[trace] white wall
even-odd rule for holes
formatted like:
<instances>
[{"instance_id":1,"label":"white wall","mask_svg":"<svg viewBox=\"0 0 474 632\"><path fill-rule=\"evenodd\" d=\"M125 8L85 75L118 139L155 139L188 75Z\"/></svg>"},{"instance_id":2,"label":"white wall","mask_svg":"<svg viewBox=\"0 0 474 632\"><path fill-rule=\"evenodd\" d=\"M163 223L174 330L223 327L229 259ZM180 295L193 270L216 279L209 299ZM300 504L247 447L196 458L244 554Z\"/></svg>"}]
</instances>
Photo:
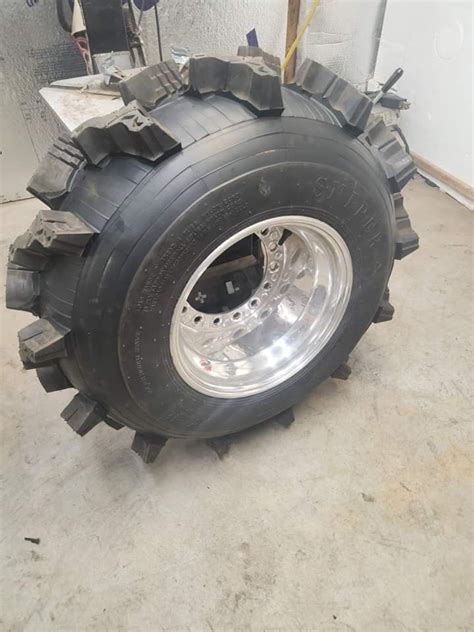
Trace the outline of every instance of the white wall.
<instances>
[{"instance_id":1,"label":"white wall","mask_svg":"<svg viewBox=\"0 0 474 632\"><path fill-rule=\"evenodd\" d=\"M376 80L384 81L398 65L404 68L405 74L397 85L398 91L412 103L411 108L402 114L402 127L412 150L450 174L469 184L474 184L473 171L473 69L472 55L473 21L473 4L469 1L446 0L442 1L424 1L388 0L375 75Z\"/></svg>"}]
</instances>

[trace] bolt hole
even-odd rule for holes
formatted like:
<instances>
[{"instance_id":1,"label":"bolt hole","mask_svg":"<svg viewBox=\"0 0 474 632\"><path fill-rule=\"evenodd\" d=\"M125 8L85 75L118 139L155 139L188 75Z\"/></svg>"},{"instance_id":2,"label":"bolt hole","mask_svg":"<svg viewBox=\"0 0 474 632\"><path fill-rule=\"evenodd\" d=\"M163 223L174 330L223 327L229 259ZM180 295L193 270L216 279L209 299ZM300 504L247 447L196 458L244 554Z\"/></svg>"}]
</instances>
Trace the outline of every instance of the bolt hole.
<instances>
[{"instance_id":1,"label":"bolt hole","mask_svg":"<svg viewBox=\"0 0 474 632\"><path fill-rule=\"evenodd\" d=\"M265 236L268 235L269 231L269 230L270 229L266 228L261 231L261 235Z\"/></svg>"},{"instance_id":2,"label":"bolt hole","mask_svg":"<svg viewBox=\"0 0 474 632\"><path fill-rule=\"evenodd\" d=\"M199 323L202 321L202 316L196 316L194 319L194 323L198 324Z\"/></svg>"},{"instance_id":3,"label":"bolt hole","mask_svg":"<svg viewBox=\"0 0 474 632\"><path fill-rule=\"evenodd\" d=\"M272 252L274 252L277 248L278 247L276 242L271 242L269 246L269 250Z\"/></svg>"},{"instance_id":4,"label":"bolt hole","mask_svg":"<svg viewBox=\"0 0 474 632\"><path fill-rule=\"evenodd\" d=\"M270 264L269 268L271 272L275 272L279 269L279 265L278 262L275 261Z\"/></svg>"},{"instance_id":5,"label":"bolt hole","mask_svg":"<svg viewBox=\"0 0 474 632\"><path fill-rule=\"evenodd\" d=\"M221 323L221 319L218 317L217 317L213 320L213 324L217 326L218 325Z\"/></svg>"},{"instance_id":6,"label":"bolt hole","mask_svg":"<svg viewBox=\"0 0 474 632\"><path fill-rule=\"evenodd\" d=\"M235 312L232 317L234 319L232 320L236 320L240 319L241 315L241 313L239 312Z\"/></svg>"},{"instance_id":7,"label":"bolt hole","mask_svg":"<svg viewBox=\"0 0 474 632\"><path fill-rule=\"evenodd\" d=\"M256 307L258 305L259 301L258 299L252 299L250 302L250 306L252 307Z\"/></svg>"},{"instance_id":8,"label":"bolt hole","mask_svg":"<svg viewBox=\"0 0 474 632\"><path fill-rule=\"evenodd\" d=\"M269 282L265 282L263 285L263 289L265 290L269 290L271 287L271 283Z\"/></svg>"}]
</instances>

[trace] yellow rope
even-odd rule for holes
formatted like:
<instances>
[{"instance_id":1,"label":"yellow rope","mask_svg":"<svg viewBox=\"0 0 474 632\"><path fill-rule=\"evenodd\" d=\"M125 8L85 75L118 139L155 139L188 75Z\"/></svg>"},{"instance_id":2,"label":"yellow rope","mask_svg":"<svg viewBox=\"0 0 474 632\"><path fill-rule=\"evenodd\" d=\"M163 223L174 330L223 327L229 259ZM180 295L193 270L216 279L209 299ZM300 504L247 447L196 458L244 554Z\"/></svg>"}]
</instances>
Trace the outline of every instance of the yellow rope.
<instances>
[{"instance_id":1,"label":"yellow rope","mask_svg":"<svg viewBox=\"0 0 474 632\"><path fill-rule=\"evenodd\" d=\"M282 65L282 69L284 70L288 64L296 50L302 38L314 15L319 4L319 0L313 0L312 4L304 20L300 30L291 46L288 51Z\"/></svg>"}]
</instances>

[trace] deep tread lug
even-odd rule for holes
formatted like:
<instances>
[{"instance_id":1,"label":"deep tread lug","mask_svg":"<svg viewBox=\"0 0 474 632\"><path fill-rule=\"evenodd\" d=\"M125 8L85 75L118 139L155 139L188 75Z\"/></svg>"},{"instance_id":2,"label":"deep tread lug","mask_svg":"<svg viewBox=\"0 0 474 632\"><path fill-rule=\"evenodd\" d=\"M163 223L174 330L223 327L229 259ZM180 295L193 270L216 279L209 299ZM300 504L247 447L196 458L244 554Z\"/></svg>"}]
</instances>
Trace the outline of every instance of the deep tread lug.
<instances>
[{"instance_id":1,"label":"deep tread lug","mask_svg":"<svg viewBox=\"0 0 474 632\"><path fill-rule=\"evenodd\" d=\"M255 46L250 46L239 46L238 48L237 55L240 57L248 57L261 59L263 63L269 67L273 71L279 76L281 72L281 61L279 57L270 54L266 52L260 48Z\"/></svg>"},{"instance_id":2,"label":"deep tread lug","mask_svg":"<svg viewBox=\"0 0 474 632\"><path fill-rule=\"evenodd\" d=\"M347 365L347 361L345 361L332 373L331 377L335 379L346 380L351 376L352 370L348 364Z\"/></svg>"},{"instance_id":3,"label":"deep tread lug","mask_svg":"<svg viewBox=\"0 0 474 632\"><path fill-rule=\"evenodd\" d=\"M238 57L212 56L196 55L190 59L189 68L189 92L203 95L213 92L219 92L230 95L247 105L260 116L268 115L273 116L280 115L283 110L283 106L280 77L269 68L261 64L258 60L244 60Z\"/></svg>"},{"instance_id":4,"label":"deep tread lug","mask_svg":"<svg viewBox=\"0 0 474 632\"><path fill-rule=\"evenodd\" d=\"M64 211L44 210L39 212L29 229L23 234L16 238L10 247L9 262L9 270L42 271L46 266L50 255L78 256L82 254L88 242L95 233L93 229L72 213ZM18 285L20 277L25 283L28 276L10 272L12 289ZM32 285L36 277L30 275ZM15 309L25 309L20 307L11 307Z\"/></svg>"},{"instance_id":5,"label":"deep tread lug","mask_svg":"<svg viewBox=\"0 0 474 632\"><path fill-rule=\"evenodd\" d=\"M306 59L297 70L295 77L295 85L303 91L319 100L333 111L340 122L360 133L364 131L367 125L373 105L372 101L351 84L324 66L310 59Z\"/></svg>"},{"instance_id":6,"label":"deep tread lug","mask_svg":"<svg viewBox=\"0 0 474 632\"><path fill-rule=\"evenodd\" d=\"M9 266L7 271L6 286L6 307L10 309L26 311L36 313L40 289L39 275L37 271L27 270Z\"/></svg>"},{"instance_id":7,"label":"deep tread lug","mask_svg":"<svg viewBox=\"0 0 474 632\"><path fill-rule=\"evenodd\" d=\"M231 58L227 57L215 56L210 57L203 55L197 55L190 58L189 63L189 90L201 94L207 94L213 92L225 92L226 90L229 61Z\"/></svg>"},{"instance_id":8,"label":"deep tread lug","mask_svg":"<svg viewBox=\"0 0 474 632\"><path fill-rule=\"evenodd\" d=\"M272 421L282 426L283 427L288 428L295 420L293 409L289 407L289 409L283 411L269 420Z\"/></svg>"},{"instance_id":9,"label":"deep tread lug","mask_svg":"<svg viewBox=\"0 0 474 632\"><path fill-rule=\"evenodd\" d=\"M125 426L124 425L112 419L108 418L107 418L103 420L105 421L105 423L110 427L115 430L119 430L123 428Z\"/></svg>"},{"instance_id":10,"label":"deep tread lug","mask_svg":"<svg viewBox=\"0 0 474 632\"><path fill-rule=\"evenodd\" d=\"M41 384L46 392L53 392L70 388L72 388L72 385L61 369L57 364L52 364L54 365L41 367L36 370L37 376Z\"/></svg>"},{"instance_id":11,"label":"deep tread lug","mask_svg":"<svg viewBox=\"0 0 474 632\"><path fill-rule=\"evenodd\" d=\"M144 462L148 464L155 461L167 441L167 438L162 436L136 432L131 446L132 450L140 456Z\"/></svg>"},{"instance_id":12,"label":"deep tread lug","mask_svg":"<svg viewBox=\"0 0 474 632\"><path fill-rule=\"evenodd\" d=\"M92 165L97 165L108 155L119 153L135 156L154 162L181 148L181 144L163 127L154 119L149 116L146 111L134 101L119 110L108 115L91 119L77 128L74 134L74 140Z\"/></svg>"},{"instance_id":13,"label":"deep tread lug","mask_svg":"<svg viewBox=\"0 0 474 632\"><path fill-rule=\"evenodd\" d=\"M379 159L391 186L392 192L399 192L407 184L409 180L415 176L417 169L412 158L401 145L397 139L386 126L382 119L376 119L367 129L366 139Z\"/></svg>"},{"instance_id":14,"label":"deep tread lug","mask_svg":"<svg viewBox=\"0 0 474 632\"><path fill-rule=\"evenodd\" d=\"M66 339L69 330L54 325L49 321L45 319L39 319L20 330L18 334L20 356L25 369L30 369L48 365L56 360L67 356Z\"/></svg>"},{"instance_id":15,"label":"deep tread lug","mask_svg":"<svg viewBox=\"0 0 474 632\"><path fill-rule=\"evenodd\" d=\"M220 461L227 455L229 451L234 438L233 435L226 435L228 436L217 437L205 440L206 445L212 449L216 454Z\"/></svg>"},{"instance_id":16,"label":"deep tread lug","mask_svg":"<svg viewBox=\"0 0 474 632\"><path fill-rule=\"evenodd\" d=\"M388 287L384 291L383 299L373 319L374 323L386 322L392 320L394 315L395 310L389 301L390 295Z\"/></svg>"},{"instance_id":17,"label":"deep tread lug","mask_svg":"<svg viewBox=\"0 0 474 632\"><path fill-rule=\"evenodd\" d=\"M50 148L28 183L27 190L52 208L59 208L62 200L67 193L71 190L73 182L77 174L86 164L85 157L73 141L69 134L64 134L57 139Z\"/></svg>"},{"instance_id":18,"label":"deep tread lug","mask_svg":"<svg viewBox=\"0 0 474 632\"><path fill-rule=\"evenodd\" d=\"M72 400L61 413L61 416L75 432L81 436L85 435L103 420L105 413L100 405L83 394L79 392Z\"/></svg>"},{"instance_id":19,"label":"deep tread lug","mask_svg":"<svg viewBox=\"0 0 474 632\"><path fill-rule=\"evenodd\" d=\"M417 250L419 246L419 238L417 234L412 228L410 220L403 204L403 197L399 192L392 195L394 203L396 224L397 229L395 258L399 260Z\"/></svg>"},{"instance_id":20,"label":"deep tread lug","mask_svg":"<svg viewBox=\"0 0 474 632\"><path fill-rule=\"evenodd\" d=\"M229 452L231 446L235 439L244 433L246 431L242 431L219 437L214 437L206 440L205 442L216 454L221 461ZM287 429L295 420L294 412L292 408L290 408L266 420L266 422L274 422Z\"/></svg>"},{"instance_id":21,"label":"deep tread lug","mask_svg":"<svg viewBox=\"0 0 474 632\"><path fill-rule=\"evenodd\" d=\"M34 235L29 230L16 238L14 242L10 245L9 258L8 262L10 268L25 269L35 271L39 271L45 268L48 262L47 255L43 248L35 244Z\"/></svg>"},{"instance_id":22,"label":"deep tread lug","mask_svg":"<svg viewBox=\"0 0 474 632\"><path fill-rule=\"evenodd\" d=\"M168 60L148 67L143 70L120 82L118 85L123 101L126 105L135 100L147 110L152 110L162 101L166 98L175 94L179 94L183 92L186 86L183 76L182 76L176 63L172 60Z\"/></svg>"},{"instance_id":23,"label":"deep tread lug","mask_svg":"<svg viewBox=\"0 0 474 632\"><path fill-rule=\"evenodd\" d=\"M63 211L54 211L47 210L39 212L30 229L32 236L32 244L28 247L47 253L51 252L55 254L66 255L73 255L77 256L82 254L87 244L95 233L92 228L71 212Z\"/></svg>"}]
</instances>

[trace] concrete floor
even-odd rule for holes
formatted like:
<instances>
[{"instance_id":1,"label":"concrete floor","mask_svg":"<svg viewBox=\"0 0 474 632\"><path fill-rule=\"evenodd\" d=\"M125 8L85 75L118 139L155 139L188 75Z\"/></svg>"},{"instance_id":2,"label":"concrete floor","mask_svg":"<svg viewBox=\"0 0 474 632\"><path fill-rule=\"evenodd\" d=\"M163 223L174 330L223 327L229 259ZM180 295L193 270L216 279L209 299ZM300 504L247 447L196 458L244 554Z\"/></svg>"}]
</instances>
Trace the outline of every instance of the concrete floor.
<instances>
[{"instance_id":1,"label":"concrete floor","mask_svg":"<svg viewBox=\"0 0 474 632\"><path fill-rule=\"evenodd\" d=\"M270 424L250 432L237 440L222 461L203 443L170 441L155 464L146 467L130 449L132 433L100 426L81 440L58 416L73 391L45 395L33 372L22 371L17 355L16 330L32 321L29 313L2 312L2 435L4 494L2 506L3 630L40 631L231 630L450 631L471 629L473 503L471 434L472 400L472 214L446 195L417 179L406 189L406 204L423 244L417 253L396 264L390 288L397 315L392 322L371 327L351 357L353 373L348 382L329 380L296 410L296 422L287 430ZM39 204L32 200L1 207L3 259L10 241L28 226ZM39 546L25 541L24 536L41 538Z\"/></svg>"}]
</instances>

